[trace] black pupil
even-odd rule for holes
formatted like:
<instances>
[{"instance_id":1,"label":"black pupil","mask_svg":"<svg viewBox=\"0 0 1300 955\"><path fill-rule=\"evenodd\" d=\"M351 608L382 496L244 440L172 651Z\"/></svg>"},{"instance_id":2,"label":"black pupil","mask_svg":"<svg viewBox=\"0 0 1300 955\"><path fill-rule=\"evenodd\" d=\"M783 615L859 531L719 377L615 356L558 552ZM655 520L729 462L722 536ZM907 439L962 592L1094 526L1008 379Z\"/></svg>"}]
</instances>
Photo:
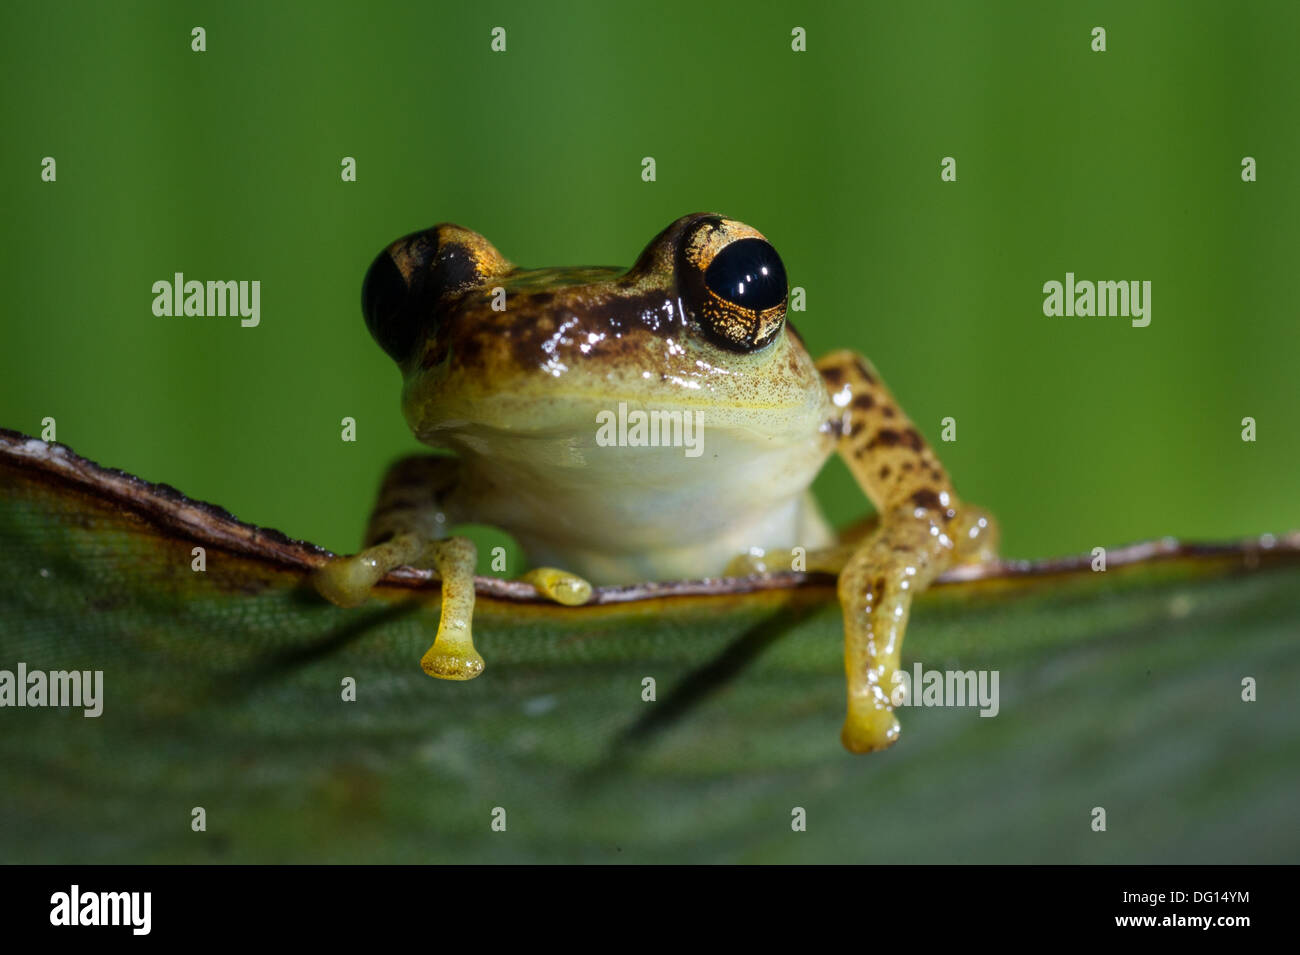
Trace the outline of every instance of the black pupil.
<instances>
[{"instance_id":1,"label":"black pupil","mask_svg":"<svg viewBox=\"0 0 1300 955\"><path fill-rule=\"evenodd\" d=\"M756 238L746 238L733 242L716 255L705 272L705 281L710 290L731 303L756 311L766 310L782 303L787 295L787 276L776 250L766 241Z\"/></svg>"}]
</instances>

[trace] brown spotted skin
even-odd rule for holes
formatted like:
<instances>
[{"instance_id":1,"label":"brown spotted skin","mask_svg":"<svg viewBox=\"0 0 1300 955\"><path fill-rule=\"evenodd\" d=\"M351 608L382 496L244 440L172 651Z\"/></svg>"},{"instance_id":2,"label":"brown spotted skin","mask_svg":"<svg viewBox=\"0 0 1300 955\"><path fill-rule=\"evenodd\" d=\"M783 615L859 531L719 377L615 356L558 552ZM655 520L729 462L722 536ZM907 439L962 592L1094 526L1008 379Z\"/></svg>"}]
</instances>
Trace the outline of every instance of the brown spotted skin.
<instances>
[{"instance_id":1,"label":"brown spotted skin","mask_svg":"<svg viewBox=\"0 0 1300 955\"><path fill-rule=\"evenodd\" d=\"M702 319L725 323L739 338L769 337L781 328L785 307L747 319L703 292L692 298L693 308L683 304L681 283L691 283L726 241L761 236L756 230L714 214L698 213L678 220L656 236L631 268L603 267L520 269L508 261L480 234L449 224L395 242L388 250L409 285L419 281L414 261L426 256L429 243L450 244L451 254L472 265L475 281L426 299L423 335L410 359L424 369L443 368L449 378L485 381L558 367L644 364L648 349L670 338L680 343L694 337ZM683 234L699 232L699 239L682 245ZM690 263L690 270L677 268L678 257Z\"/></svg>"},{"instance_id":2,"label":"brown spotted skin","mask_svg":"<svg viewBox=\"0 0 1300 955\"><path fill-rule=\"evenodd\" d=\"M838 450L864 493L871 499L881 517L878 527L856 549L840 571L838 591L845 619L845 660L849 707L841 739L851 752L871 752L892 745L900 732L894 709L903 691L895 676L900 669L902 641L913 595L928 586L938 574L956 562L991 557L997 531L986 513L962 504L933 452L866 359L844 350L830 354L817 363L836 411L829 425L838 438Z\"/></svg>"},{"instance_id":3,"label":"brown spotted skin","mask_svg":"<svg viewBox=\"0 0 1300 955\"><path fill-rule=\"evenodd\" d=\"M837 411L832 421L840 439L839 450L859 485L882 513L908 502L937 511L952 510L942 503L942 495L953 495L953 488L942 466L917 429L904 413L868 362L852 352L840 351L831 354L816 362Z\"/></svg>"}]
</instances>

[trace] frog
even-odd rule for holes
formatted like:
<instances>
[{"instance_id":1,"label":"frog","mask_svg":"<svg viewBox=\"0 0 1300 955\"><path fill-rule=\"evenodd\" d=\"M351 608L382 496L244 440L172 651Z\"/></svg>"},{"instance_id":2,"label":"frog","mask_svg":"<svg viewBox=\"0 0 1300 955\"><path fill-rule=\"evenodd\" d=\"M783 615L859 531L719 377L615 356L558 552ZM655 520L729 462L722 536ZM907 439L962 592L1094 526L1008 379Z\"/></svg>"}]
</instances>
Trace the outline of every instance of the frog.
<instances>
[{"instance_id":1,"label":"frog","mask_svg":"<svg viewBox=\"0 0 1300 955\"><path fill-rule=\"evenodd\" d=\"M840 740L849 753L876 753L899 738L901 648L913 599L950 567L994 559L999 531L989 512L961 501L936 455L865 356L841 349L814 361L788 317L788 273L774 246L757 229L719 213L695 213L677 219L649 242L631 267L518 268L479 233L446 222L394 240L375 257L362 282L362 314L372 338L401 369L403 415L415 437L438 453L403 457L385 473L360 552L332 557L313 576L318 592L341 607L359 606L387 573L404 564L429 570L441 581L441 606L436 635L420 666L435 679L466 680L481 676L485 664L472 639L477 551L472 541L449 532L464 522L500 527L519 544L531 568L520 577L544 600L575 607L591 600L594 587L724 577L761 577L793 569L834 576L843 619L847 709ZM810 488L814 478L837 453L876 512L874 522L851 533L832 530ZM609 440L614 411L624 416L647 412L662 441ZM699 424L700 447L693 456L680 446L678 421Z\"/></svg>"}]
</instances>

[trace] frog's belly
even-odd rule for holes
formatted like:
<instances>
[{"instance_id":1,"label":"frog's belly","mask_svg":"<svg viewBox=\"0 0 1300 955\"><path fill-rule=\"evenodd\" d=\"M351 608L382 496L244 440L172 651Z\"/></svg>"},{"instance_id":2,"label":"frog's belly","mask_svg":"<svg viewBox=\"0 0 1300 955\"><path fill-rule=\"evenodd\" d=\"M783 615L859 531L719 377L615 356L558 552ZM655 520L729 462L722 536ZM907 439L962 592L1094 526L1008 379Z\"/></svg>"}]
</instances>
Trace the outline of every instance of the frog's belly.
<instances>
[{"instance_id":1,"label":"frog's belly","mask_svg":"<svg viewBox=\"0 0 1300 955\"><path fill-rule=\"evenodd\" d=\"M681 448L614 448L530 445L530 455L483 458L461 454L466 465L458 510L469 520L493 524L513 534L533 565L555 566L581 575L597 585L718 576L733 557L752 548L824 547L833 537L807 489L830 451L821 435L796 443L765 441L747 433L731 437L713 433L703 455L688 459Z\"/></svg>"},{"instance_id":2,"label":"frog's belly","mask_svg":"<svg viewBox=\"0 0 1300 955\"><path fill-rule=\"evenodd\" d=\"M553 566L579 574L594 584L605 585L720 576L731 559L755 546L764 550L801 546L811 549L828 545L833 537L811 495L800 495L748 522L729 525L718 522L716 513L703 510L688 512L681 516L681 532L674 543L662 543L655 527L645 537L655 542L639 550L626 549L637 536L633 531L612 535L606 540L561 540L553 536L539 536L516 530L515 534L533 566Z\"/></svg>"}]
</instances>

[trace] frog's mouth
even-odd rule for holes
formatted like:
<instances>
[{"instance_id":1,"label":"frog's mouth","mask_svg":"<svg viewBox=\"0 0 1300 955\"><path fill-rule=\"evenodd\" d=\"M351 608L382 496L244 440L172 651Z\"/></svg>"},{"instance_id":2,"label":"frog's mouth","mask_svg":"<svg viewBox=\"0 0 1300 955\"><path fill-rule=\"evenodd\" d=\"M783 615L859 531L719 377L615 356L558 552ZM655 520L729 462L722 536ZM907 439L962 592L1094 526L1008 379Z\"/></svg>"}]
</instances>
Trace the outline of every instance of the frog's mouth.
<instances>
[{"instance_id":1,"label":"frog's mouth","mask_svg":"<svg viewBox=\"0 0 1300 955\"><path fill-rule=\"evenodd\" d=\"M534 396L502 395L450 403L432 402L423 409L424 416L410 420L414 431L423 442L482 459L490 467L493 461L540 467L586 467L603 464L616 472L646 468L652 471L669 462L715 457L751 459L773 453L821 454L830 439L822 427L824 414L821 403L809 400L796 404L720 403L709 400L657 402L640 395L566 393Z\"/></svg>"},{"instance_id":2,"label":"frog's mouth","mask_svg":"<svg viewBox=\"0 0 1300 955\"><path fill-rule=\"evenodd\" d=\"M690 450L692 456L702 456L700 445L752 450L806 447L810 439L816 441L831 413L824 383L802 348L793 348L785 338L763 355L721 356L699 346L629 349L615 356L595 358L559 372L541 364L526 369L493 364L487 373L454 360L408 374L402 406L413 432L425 443L480 454L498 453L523 459L531 455L549 460L608 452L609 448L628 449L630 458L667 448Z\"/></svg>"}]
</instances>

